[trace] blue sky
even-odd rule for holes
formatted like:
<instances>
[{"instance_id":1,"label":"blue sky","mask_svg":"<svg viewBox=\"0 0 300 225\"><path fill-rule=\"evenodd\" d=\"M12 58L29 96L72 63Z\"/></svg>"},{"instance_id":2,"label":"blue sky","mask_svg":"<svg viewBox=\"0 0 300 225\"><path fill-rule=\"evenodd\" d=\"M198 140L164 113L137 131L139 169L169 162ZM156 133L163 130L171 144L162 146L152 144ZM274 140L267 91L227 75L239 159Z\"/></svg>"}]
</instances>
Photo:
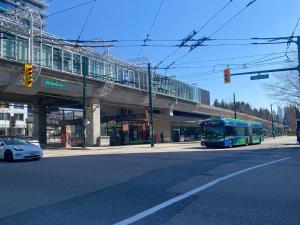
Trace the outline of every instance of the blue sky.
<instances>
[{"instance_id":1,"label":"blue sky","mask_svg":"<svg viewBox=\"0 0 300 225\"><path fill-rule=\"evenodd\" d=\"M169 69L166 73L169 77L174 75L180 80L190 83L195 83L199 86L210 91L212 103L215 98L232 101L232 93L236 93L237 100L249 102L254 107L269 107L271 100L262 84L273 81L276 74L270 74L271 79L260 81L250 81L249 76L232 77L232 83L228 85L223 85L223 75L220 71L228 65L232 68L232 72L242 72L260 69L279 68L290 66L285 61L284 54L272 55L262 59L263 56L235 59L224 59L228 58L285 52L286 45L236 45L222 46L199 47L173 65L180 68ZM102 38L108 40L116 39L121 40L139 40L144 39L150 28L160 4L162 0L98 0L81 38L85 39ZM253 37L267 37L290 36L300 14L300 0L257 0L256 2L211 38L222 39L245 39ZM194 29L198 29L229 0L165 0L150 35L153 40L164 39L181 39ZM60 14L52 16L47 19L48 26L47 31L62 37L76 39L80 31L91 5L91 4ZM198 34L197 38L209 35L219 28L222 24L246 5L251 0L234 0L227 8L204 29ZM156 64L173 51L175 47L144 47L140 57L146 57ZM49 14L83 2L85 0L52 0L49 4ZM115 56L125 59L132 59L137 57L140 47L116 47L113 51ZM231 44L250 43L251 41L228 40L224 41L207 42L207 44ZM188 51L187 47L183 48L165 62L164 67ZM247 69L234 69L255 60L264 65L253 64ZM296 47L292 44L289 51L295 51ZM295 34L300 34L300 24ZM291 58L296 57L295 53L290 53ZM215 59L223 59L216 61L202 62ZM162 69L161 73L166 72ZM273 65L265 65L271 63Z\"/></svg>"}]
</instances>

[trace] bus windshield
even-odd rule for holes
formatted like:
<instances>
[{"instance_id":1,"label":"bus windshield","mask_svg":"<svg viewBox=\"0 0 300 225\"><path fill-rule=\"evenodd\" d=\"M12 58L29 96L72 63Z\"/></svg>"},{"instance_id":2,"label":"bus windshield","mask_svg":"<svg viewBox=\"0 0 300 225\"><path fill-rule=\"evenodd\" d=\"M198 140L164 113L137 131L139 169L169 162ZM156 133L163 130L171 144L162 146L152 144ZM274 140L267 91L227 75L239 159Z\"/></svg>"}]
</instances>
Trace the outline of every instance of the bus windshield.
<instances>
[{"instance_id":1,"label":"bus windshield","mask_svg":"<svg viewBox=\"0 0 300 225\"><path fill-rule=\"evenodd\" d=\"M213 126L211 125L207 125L205 126L204 127L204 132L205 136L214 136L212 137L222 136L223 138L224 134L224 126L220 125Z\"/></svg>"}]
</instances>

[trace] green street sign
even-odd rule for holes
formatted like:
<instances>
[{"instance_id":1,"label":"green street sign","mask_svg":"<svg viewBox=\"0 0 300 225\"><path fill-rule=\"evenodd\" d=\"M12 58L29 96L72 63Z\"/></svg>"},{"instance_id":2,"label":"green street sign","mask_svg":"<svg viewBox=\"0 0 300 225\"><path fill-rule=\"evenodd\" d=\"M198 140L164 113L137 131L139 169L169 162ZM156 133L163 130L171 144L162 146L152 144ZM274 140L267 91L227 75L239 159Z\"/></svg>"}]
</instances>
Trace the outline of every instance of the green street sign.
<instances>
[{"instance_id":1,"label":"green street sign","mask_svg":"<svg viewBox=\"0 0 300 225\"><path fill-rule=\"evenodd\" d=\"M260 75L252 76L251 75L250 80L255 80L264 79L268 79L269 78L269 74L258 74Z\"/></svg>"},{"instance_id":2,"label":"green street sign","mask_svg":"<svg viewBox=\"0 0 300 225\"><path fill-rule=\"evenodd\" d=\"M52 87L63 88L65 87L65 83L57 81L51 80L45 80L44 82L45 86Z\"/></svg>"}]
</instances>

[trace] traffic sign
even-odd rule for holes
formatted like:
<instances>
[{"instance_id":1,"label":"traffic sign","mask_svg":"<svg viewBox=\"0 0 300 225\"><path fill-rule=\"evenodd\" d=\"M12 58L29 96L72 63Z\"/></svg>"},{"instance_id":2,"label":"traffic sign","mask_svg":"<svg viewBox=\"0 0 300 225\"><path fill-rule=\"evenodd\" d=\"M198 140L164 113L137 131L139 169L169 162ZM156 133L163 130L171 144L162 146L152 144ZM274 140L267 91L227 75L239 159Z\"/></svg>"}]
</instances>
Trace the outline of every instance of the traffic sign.
<instances>
[{"instance_id":1,"label":"traffic sign","mask_svg":"<svg viewBox=\"0 0 300 225\"><path fill-rule=\"evenodd\" d=\"M269 74L258 74L260 75L252 76L251 75L250 80L255 80L264 79L268 79L269 78Z\"/></svg>"}]
</instances>

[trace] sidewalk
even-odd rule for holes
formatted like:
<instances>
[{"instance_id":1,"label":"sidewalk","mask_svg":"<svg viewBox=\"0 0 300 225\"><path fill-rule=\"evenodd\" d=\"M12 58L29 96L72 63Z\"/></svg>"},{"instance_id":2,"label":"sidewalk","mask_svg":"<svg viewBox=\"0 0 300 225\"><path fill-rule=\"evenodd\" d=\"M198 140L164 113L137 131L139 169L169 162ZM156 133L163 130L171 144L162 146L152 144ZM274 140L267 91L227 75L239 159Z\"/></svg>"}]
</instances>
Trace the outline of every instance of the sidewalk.
<instances>
[{"instance_id":1,"label":"sidewalk","mask_svg":"<svg viewBox=\"0 0 300 225\"><path fill-rule=\"evenodd\" d=\"M73 148L44 149L44 157L64 157L73 156L96 155L121 154L147 153L154 153L171 152L178 151L182 152L189 151L222 151L227 150L223 148L217 149L208 149L202 146L199 141L194 142L172 143L163 143L155 144L154 148L150 148L150 144L134 145L120 146L98 147L88 147L87 149L83 149L79 147ZM272 148L287 144L292 144L296 143L296 137L290 137L284 136L282 137L277 137L276 139L270 138L266 138L264 142L260 145L241 146L241 147L230 149L231 150L238 150L262 148L264 149L268 148Z\"/></svg>"}]
</instances>

